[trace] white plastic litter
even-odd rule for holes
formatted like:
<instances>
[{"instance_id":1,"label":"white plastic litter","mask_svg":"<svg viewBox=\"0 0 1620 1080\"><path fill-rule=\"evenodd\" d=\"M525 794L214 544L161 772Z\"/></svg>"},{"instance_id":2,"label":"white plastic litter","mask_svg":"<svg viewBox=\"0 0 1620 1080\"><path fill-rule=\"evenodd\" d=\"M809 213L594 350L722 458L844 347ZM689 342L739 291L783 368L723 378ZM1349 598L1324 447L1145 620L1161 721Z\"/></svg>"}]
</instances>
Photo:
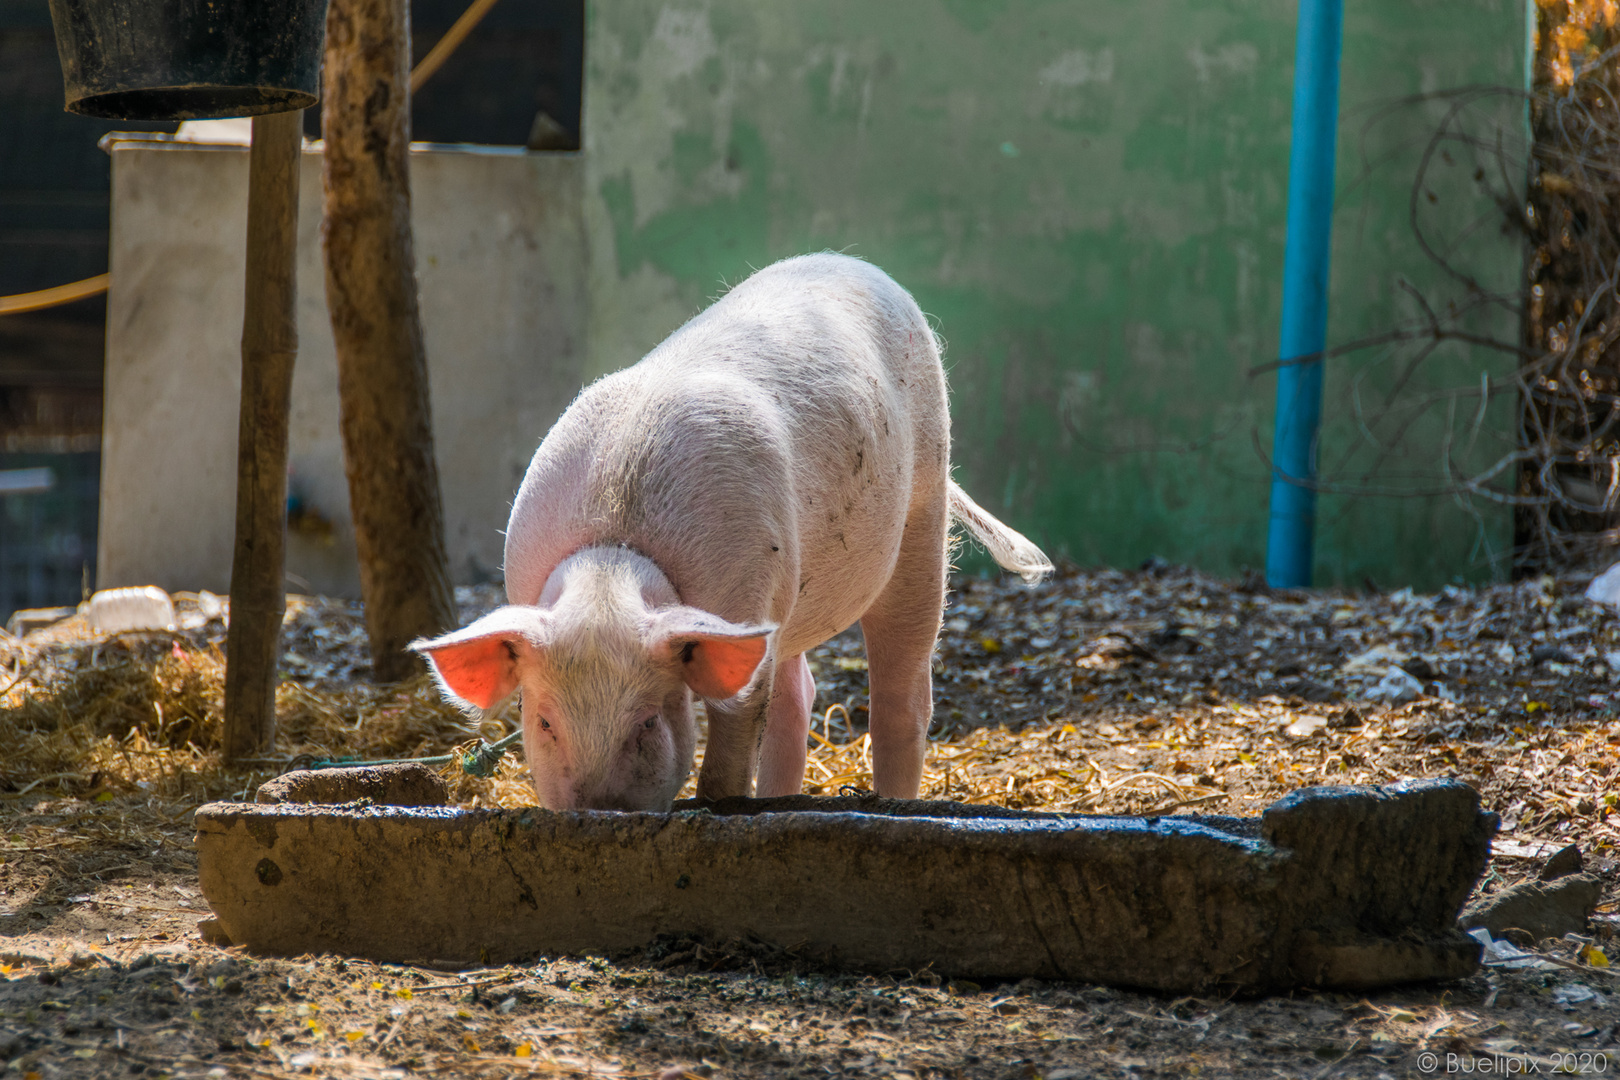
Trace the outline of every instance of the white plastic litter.
<instances>
[{"instance_id":1,"label":"white plastic litter","mask_svg":"<svg viewBox=\"0 0 1620 1080\"><path fill-rule=\"evenodd\" d=\"M1620 563L1617 563L1591 581L1585 593L1585 598L1596 603L1620 606Z\"/></svg>"},{"instance_id":2,"label":"white plastic litter","mask_svg":"<svg viewBox=\"0 0 1620 1080\"><path fill-rule=\"evenodd\" d=\"M1577 1004L1590 1004L1596 1007L1603 1007L1607 1001L1602 994L1583 984L1572 983L1554 987L1552 993L1555 1003L1567 1011L1572 1009Z\"/></svg>"},{"instance_id":3,"label":"white plastic litter","mask_svg":"<svg viewBox=\"0 0 1620 1080\"><path fill-rule=\"evenodd\" d=\"M1493 939L1487 928L1476 928L1467 931L1468 935L1481 943L1483 947L1482 963L1487 966L1516 970L1557 970L1556 965L1518 948L1505 940Z\"/></svg>"},{"instance_id":4,"label":"white plastic litter","mask_svg":"<svg viewBox=\"0 0 1620 1080\"><path fill-rule=\"evenodd\" d=\"M1405 654L1393 645L1381 644L1372 647L1347 660L1342 666L1341 670L1345 675L1358 674L1369 674L1390 665L1397 665L1406 659Z\"/></svg>"},{"instance_id":5,"label":"white plastic litter","mask_svg":"<svg viewBox=\"0 0 1620 1080\"><path fill-rule=\"evenodd\" d=\"M167 592L156 586L120 588L98 591L91 598L88 605L87 618L92 628L100 633L111 634L126 631L176 629L176 614L172 600Z\"/></svg>"},{"instance_id":6,"label":"white plastic litter","mask_svg":"<svg viewBox=\"0 0 1620 1080\"><path fill-rule=\"evenodd\" d=\"M213 620L220 620L228 625L228 600L206 590L202 590L191 596L196 608L181 611L179 615L179 623L182 630L196 630L204 627ZM183 593L178 599L186 599Z\"/></svg>"},{"instance_id":7,"label":"white plastic litter","mask_svg":"<svg viewBox=\"0 0 1620 1080\"><path fill-rule=\"evenodd\" d=\"M181 123L174 136L174 141L222 145L250 146L252 129L250 118L228 118L226 119L190 120Z\"/></svg>"},{"instance_id":8,"label":"white plastic litter","mask_svg":"<svg viewBox=\"0 0 1620 1080\"><path fill-rule=\"evenodd\" d=\"M1365 696L1368 700L1385 702L1395 705L1401 704L1414 700L1424 692L1423 684L1401 668L1392 666L1388 669L1379 683L1368 691Z\"/></svg>"}]
</instances>

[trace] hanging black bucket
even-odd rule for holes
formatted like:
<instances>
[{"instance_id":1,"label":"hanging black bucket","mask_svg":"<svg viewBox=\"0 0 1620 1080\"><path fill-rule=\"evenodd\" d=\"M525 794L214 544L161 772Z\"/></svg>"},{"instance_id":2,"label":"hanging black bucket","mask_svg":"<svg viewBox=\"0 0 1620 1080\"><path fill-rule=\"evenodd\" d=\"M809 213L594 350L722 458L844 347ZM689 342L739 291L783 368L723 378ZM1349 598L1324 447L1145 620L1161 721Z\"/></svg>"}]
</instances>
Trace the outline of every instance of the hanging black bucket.
<instances>
[{"instance_id":1,"label":"hanging black bucket","mask_svg":"<svg viewBox=\"0 0 1620 1080\"><path fill-rule=\"evenodd\" d=\"M148 121L250 116L305 108L316 103L327 0L49 0L64 77L67 110L88 116Z\"/></svg>"}]
</instances>

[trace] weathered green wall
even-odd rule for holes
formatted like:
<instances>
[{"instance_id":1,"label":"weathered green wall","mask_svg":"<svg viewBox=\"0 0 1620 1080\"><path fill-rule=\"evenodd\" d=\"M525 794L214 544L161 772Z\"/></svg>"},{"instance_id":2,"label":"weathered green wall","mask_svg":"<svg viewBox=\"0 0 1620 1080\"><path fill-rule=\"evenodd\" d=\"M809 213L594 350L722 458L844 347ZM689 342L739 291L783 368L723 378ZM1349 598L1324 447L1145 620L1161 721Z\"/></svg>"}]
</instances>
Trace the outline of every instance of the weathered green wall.
<instances>
[{"instance_id":1,"label":"weathered green wall","mask_svg":"<svg viewBox=\"0 0 1620 1080\"><path fill-rule=\"evenodd\" d=\"M749 270L794 253L833 248L870 258L911 290L949 344L958 475L979 500L1057 553L1085 563L1133 564L1154 555L1220 572L1263 565L1270 435L1272 378L1248 378L1247 368L1273 357L1280 304L1294 25L1293 1L809 0L783 5L740 0L617 0L588 7L585 137L591 268L590 365L598 373L626 365ZM1396 276L1428 286L1441 278L1419 255L1405 225L1414 145L1444 106L1411 105L1364 132L1365 114L1342 125L1331 337L1346 341L1410 313ZM1512 0L1382 0L1348 5L1342 100L1346 113L1400 96L1470 83L1520 84L1522 9ZM1444 496L1399 498L1323 497L1317 580L1423 584L1489 575L1511 536L1505 511ZM1352 358L1333 366L1323 460L1364 472L1372 457L1347 393L1355 377L1373 390L1394 378L1390 359ZM1375 464L1369 482L1432 488L1443 425L1424 418L1405 430L1419 451ZM1498 355L1453 351L1445 371L1426 366L1407 387L1478 387L1481 368L1502 373ZM1518 245L1494 226L1473 235L1482 274L1505 287L1518 274ZM1466 460L1494 454L1511 420L1499 407ZM1439 207L1475 205L1465 164ZM1365 431L1390 435L1400 420L1374 416ZM1358 185L1364 149L1382 162ZM1496 117L1516 132L1517 105L1507 103Z\"/></svg>"}]
</instances>

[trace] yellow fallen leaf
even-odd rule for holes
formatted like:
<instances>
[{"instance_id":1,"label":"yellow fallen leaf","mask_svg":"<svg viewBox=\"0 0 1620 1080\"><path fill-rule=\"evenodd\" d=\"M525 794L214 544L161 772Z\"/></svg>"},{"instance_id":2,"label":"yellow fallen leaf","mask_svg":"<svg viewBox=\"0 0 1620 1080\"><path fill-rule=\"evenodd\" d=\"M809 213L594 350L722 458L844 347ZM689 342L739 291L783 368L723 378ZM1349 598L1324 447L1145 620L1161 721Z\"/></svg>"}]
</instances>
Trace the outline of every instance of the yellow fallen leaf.
<instances>
[{"instance_id":1,"label":"yellow fallen leaf","mask_svg":"<svg viewBox=\"0 0 1620 1080\"><path fill-rule=\"evenodd\" d=\"M514 1050L514 1056L521 1058L527 1058L531 1056L533 1051L532 1044L525 1042L518 1045Z\"/></svg>"},{"instance_id":2,"label":"yellow fallen leaf","mask_svg":"<svg viewBox=\"0 0 1620 1080\"><path fill-rule=\"evenodd\" d=\"M481 1049L476 1040L470 1035L463 1035L463 1041L465 1050L469 1053L479 1053Z\"/></svg>"},{"instance_id":3,"label":"yellow fallen leaf","mask_svg":"<svg viewBox=\"0 0 1620 1080\"><path fill-rule=\"evenodd\" d=\"M1580 958L1591 967L1606 968L1610 966L1610 961L1603 949L1595 945L1587 945L1580 951Z\"/></svg>"},{"instance_id":4,"label":"yellow fallen leaf","mask_svg":"<svg viewBox=\"0 0 1620 1080\"><path fill-rule=\"evenodd\" d=\"M365 1037L365 1032L359 1030L349 1031L344 1033L344 1037L351 1042L357 1041Z\"/></svg>"},{"instance_id":5,"label":"yellow fallen leaf","mask_svg":"<svg viewBox=\"0 0 1620 1080\"><path fill-rule=\"evenodd\" d=\"M1002 646L996 639L987 636L980 639L980 644L985 652L993 655L998 653L1002 650Z\"/></svg>"},{"instance_id":6,"label":"yellow fallen leaf","mask_svg":"<svg viewBox=\"0 0 1620 1080\"><path fill-rule=\"evenodd\" d=\"M410 987L403 986L396 989L396 996L403 999L410 1000L414 996Z\"/></svg>"},{"instance_id":7,"label":"yellow fallen leaf","mask_svg":"<svg viewBox=\"0 0 1620 1080\"><path fill-rule=\"evenodd\" d=\"M379 981L372 981L370 988L373 990L380 990L384 989L384 984Z\"/></svg>"}]
</instances>

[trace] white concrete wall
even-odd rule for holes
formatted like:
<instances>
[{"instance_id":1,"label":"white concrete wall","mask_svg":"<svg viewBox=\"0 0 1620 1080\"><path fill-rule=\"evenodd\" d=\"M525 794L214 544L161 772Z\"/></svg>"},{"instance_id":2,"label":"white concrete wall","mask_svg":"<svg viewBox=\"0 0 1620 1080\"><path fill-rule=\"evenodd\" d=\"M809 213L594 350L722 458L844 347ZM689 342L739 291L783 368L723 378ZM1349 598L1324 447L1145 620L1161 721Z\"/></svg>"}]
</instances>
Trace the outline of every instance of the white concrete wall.
<instances>
[{"instance_id":1,"label":"white concrete wall","mask_svg":"<svg viewBox=\"0 0 1620 1080\"><path fill-rule=\"evenodd\" d=\"M108 337L97 587L153 584L178 589L228 590L232 562L248 158L246 149L128 141L114 146ZM508 508L533 449L583 383L586 257L581 210L582 161L579 156L420 148L412 154L413 216L423 322L430 369L434 429L452 573L461 584L498 571ZM326 306L319 242L321 158L304 154L299 227L299 350L293 392L290 455L294 489L336 527L328 543L296 532L288 539L289 588L358 597L358 577L338 428L336 365Z\"/></svg>"}]
</instances>

